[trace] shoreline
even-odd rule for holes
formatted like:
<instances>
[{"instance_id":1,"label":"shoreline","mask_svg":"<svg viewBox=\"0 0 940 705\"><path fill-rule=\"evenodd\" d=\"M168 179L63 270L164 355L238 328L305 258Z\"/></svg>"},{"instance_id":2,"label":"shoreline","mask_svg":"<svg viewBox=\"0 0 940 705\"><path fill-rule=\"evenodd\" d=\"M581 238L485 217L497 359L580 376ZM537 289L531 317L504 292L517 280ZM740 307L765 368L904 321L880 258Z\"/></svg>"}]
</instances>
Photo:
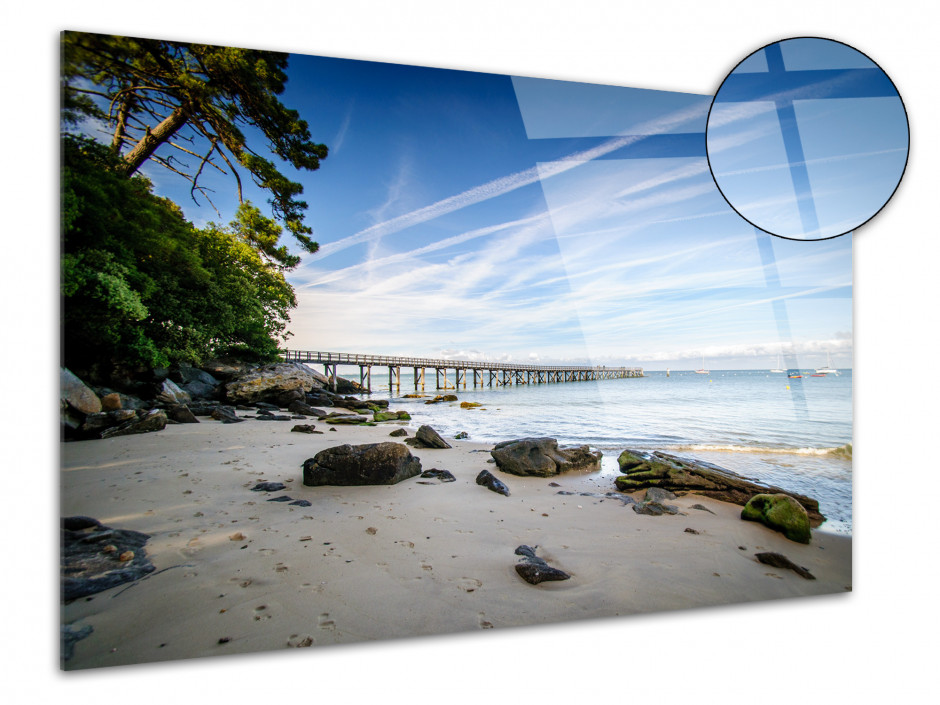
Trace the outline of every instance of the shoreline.
<instances>
[{"instance_id":1,"label":"shoreline","mask_svg":"<svg viewBox=\"0 0 940 705\"><path fill-rule=\"evenodd\" d=\"M676 516L642 517L614 498L555 494L559 491L604 493L615 489L604 471L544 478L510 476L486 461L492 444L450 440L453 449L409 449L423 467L449 470L458 480L449 484L415 477L392 486L304 487L301 463L329 446L390 441L389 432L404 426L412 436L416 426L397 422L368 426L331 426L313 421L322 436L290 432L291 422L254 422L226 425L207 419L198 424L171 425L157 433L66 443L61 446L61 516L90 515L108 526L151 534L146 551L156 570L145 578L75 601L62 607L62 624L94 627L91 635L77 642L66 670L541 624L847 591L851 589L851 538L814 530L811 545L797 544L761 525L740 520L741 507L690 494L673 501L683 512ZM523 543L537 548L539 556L573 576L565 582L528 585L516 575L514 549ZM815 581L756 562L757 551L778 551L815 574ZM278 494L250 491L260 481L283 481L291 498L311 501L309 508L265 501ZM474 483L481 469L491 469L512 491L506 498Z\"/></svg>"}]
</instances>

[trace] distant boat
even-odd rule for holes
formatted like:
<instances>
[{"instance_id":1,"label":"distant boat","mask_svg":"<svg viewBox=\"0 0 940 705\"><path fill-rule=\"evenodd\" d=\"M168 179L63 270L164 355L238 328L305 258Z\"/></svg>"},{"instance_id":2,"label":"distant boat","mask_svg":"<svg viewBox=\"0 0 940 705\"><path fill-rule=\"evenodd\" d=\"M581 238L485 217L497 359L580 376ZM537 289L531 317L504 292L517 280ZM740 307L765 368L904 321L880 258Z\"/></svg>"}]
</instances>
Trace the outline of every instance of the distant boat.
<instances>
[{"instance_id":1,"label":"distant boat","mask_svg":"<svg viewBox=\"0 0 940 705\"><path fill-rule=\"evenodd\" d=\"M701 374L709 374L709 370L705 369L705 358L703 354L702 361L702 368L694 371L696 372L694 373Z\"/></svg>"},{"instance_id":2,"label":"distant boat","mask_svg":"<svg viewBox=\"0 0 940 705\"><path fill-rule=\"evenodd\" d=\"M827 351L827 363L825 367L815 369L816 374L821 376L825 375L830 374L838 375L839 374L837 369L831 367L831 358L829 353Z\"/></svg>"},{"instance_id":3,"label":"distant boat","mask_svg":"<svg viewBox=\"0 0 940 705\"><path fill-rule=\"evenodd\" d=\"M777 367L774 369L768 370L772 373L784 373L787 371L781 368L780 356L778 355L777 363Z\"/></svg>"},{"instance_id":4,"label":"distant boat","mask_svg":"<svg viewBox=\"0 0 940 705\"><path fill-rule=\"evenodd\" d=\"M799 370L790 370L787 374L788 378L792 379L801 378L803 377Z\"/></svg>"}]
</instances>

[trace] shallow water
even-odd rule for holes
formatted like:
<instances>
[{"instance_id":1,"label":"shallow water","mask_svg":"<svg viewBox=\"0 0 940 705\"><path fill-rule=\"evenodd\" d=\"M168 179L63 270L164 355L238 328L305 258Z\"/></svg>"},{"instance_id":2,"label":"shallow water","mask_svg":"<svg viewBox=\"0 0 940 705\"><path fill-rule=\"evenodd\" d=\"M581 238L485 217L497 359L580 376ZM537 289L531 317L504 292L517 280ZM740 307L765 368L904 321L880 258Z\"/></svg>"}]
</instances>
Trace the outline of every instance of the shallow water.
<instances>
[{"instance_id":1,"label":"shallow water","mask_svg":"<svg viewBox=\"0 0 940 705\"><path fill-rule=\"evenodd\" d=\"M396 406L406 407L416 423L431 423L446 439L463 430L473 441L494 442L528 436L552 436L562 444L587 444L604 452L603 474L617 475L616 457L626 448L661 450L714 463L743 475L817 498L827 521L823 529L851 533L852 505L852 373L847 369L836 376L789 378L784 374L753 370L727 370L698 375L690 371L650 372L643 378L473 389L471 376L467 389L447 390L465 401L482 403L479 409L461 409L457 403L425 404L426 399L402 399L401 395L414 392L413 378L403 372L400 385L391 395ZM432 375L423 393L433 396L446 391L435 389ZM373 396L390 398L386 379L384 389L373 389ZM372 383L381 382L381 376L374 374Z\"/></svg>"}]
</instances>

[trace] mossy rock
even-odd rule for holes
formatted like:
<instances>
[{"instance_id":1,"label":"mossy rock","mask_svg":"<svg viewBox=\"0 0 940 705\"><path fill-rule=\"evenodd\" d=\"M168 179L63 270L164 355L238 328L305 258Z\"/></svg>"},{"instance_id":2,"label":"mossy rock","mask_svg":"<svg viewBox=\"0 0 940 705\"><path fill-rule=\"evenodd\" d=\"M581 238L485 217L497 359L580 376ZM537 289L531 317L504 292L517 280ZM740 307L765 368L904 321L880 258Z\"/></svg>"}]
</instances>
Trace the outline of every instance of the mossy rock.
<instances>
[{"instance_id":1,"label":"mossy rock","mask_svg":"<svg viewBox=\"0 0 940 705\"><path fill-rule=\"evenodd\" d=\"M380 422L398 420L410 420L411 418L409 414L405 411L375 411L373 414L373 421Z\"/></svg>"},{"instance_id":2,"label":"mossy rock","mask_svg":"<svg viewBox=\"0 0 940 705\"><path fill-rule=\"evenodd\" d=\"M787 538L796 542L807 544L811 541L810 521L807 512L799 502L785 494L757 494L749 500L742 511L741 518L745 520L757 521L776 531L781 532Z\"/></svg>"},{"instance_id":3,"label":"mossy rock","mask_svg":"<svg viewBox=\"0 0 940 705\"><path fill-rule=\"evenodd\" d=\"M483 405L478 402L467 402L465 401L460 403L460 407L465 409L481 407Z\"/></svg>"}]
</instances>

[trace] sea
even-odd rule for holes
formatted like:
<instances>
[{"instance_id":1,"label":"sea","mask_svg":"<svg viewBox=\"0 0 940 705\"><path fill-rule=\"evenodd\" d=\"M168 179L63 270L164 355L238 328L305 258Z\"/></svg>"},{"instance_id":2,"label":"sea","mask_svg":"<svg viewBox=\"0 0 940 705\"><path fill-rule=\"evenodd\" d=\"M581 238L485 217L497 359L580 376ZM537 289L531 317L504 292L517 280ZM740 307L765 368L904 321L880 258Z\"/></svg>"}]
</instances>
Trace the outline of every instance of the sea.
<instances>
[{"instance_id":1,"label":"sea","mask_svg":"<svg viewBox=\"0 0 940 705\"><path fill-rule=\"evenodd\" d=\"M620 474L616 458L624 449L655 450L712 463L753 479L816 498L827 521L819 529L842 534L852 533L852 370L817 377L808 369L798 378L762 370L716 370L704 375L690 371L648 371L644 377L577 382L473 388L471 373L466 388L453 389L453 370L449 371L449 389L436 389L433 371L429 369L423 393L431 397L440 394L457 394L460 402L478 402L481 407L462 409L457 401L426 405L427 398L409 399L402 395L415 392L412 376L403 369L399 386L390 388L379 367L372 370L373 397L391 399L394 407L407 409L415 424L428 423L447 440L462 432L472 441L491 443L522 437L555 437L561 445L587 445L603 453L601 476L613 478Z\"/></svg>"}]
</instances>

